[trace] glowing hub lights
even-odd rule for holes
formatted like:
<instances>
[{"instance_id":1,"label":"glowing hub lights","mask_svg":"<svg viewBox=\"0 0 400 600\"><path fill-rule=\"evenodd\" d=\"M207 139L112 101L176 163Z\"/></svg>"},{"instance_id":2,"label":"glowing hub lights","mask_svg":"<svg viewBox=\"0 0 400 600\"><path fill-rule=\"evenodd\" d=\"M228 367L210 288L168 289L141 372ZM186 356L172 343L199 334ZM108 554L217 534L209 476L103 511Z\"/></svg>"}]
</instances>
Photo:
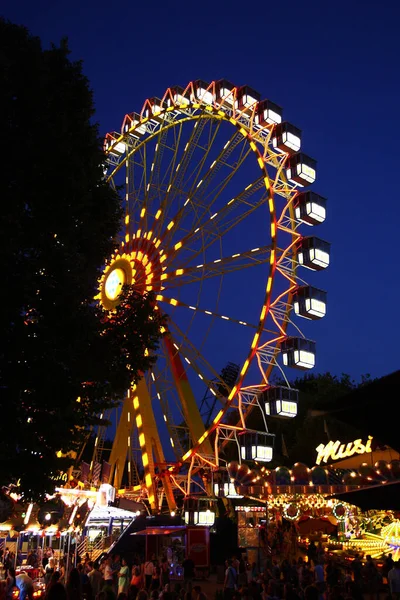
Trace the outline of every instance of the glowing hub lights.
<instances>
[{"instance_id":1,"label":"glowing hub lights","mask_svg":"<svg viewBox=\"0 0 400 600\"><path fill-rule=\"evenodd\" d=\"M279 349L284 367L311 369L315 364L315 343L297 333L292 337L286 333L292 318L321 319L327 312L327 294L322 290L306 285L297 273L300 266L315 271L327 268L330 261L330 244L316 237L301 237L298 227L320 225L326 218L326 200L313 191L302 191L317 178L316 162L301 151L301 130L283 119L283 109L248 86L235 86L227 80L208 82L196 80L183 87L168 88L164 95L147 99L141 112L126 114L120 133L107 134L104 147L108 155L108 179L118 184L117 174L125 168L126 208L124 240L109 261L101 278L98 298L107 312L117 307L123 285L131 285L139 293L154 291L158 310L166 310L169 318L163 348L172 383L184 415L193 445L184 447L181 455L172 417L156 369L149 374L148 396L163 405L164 426L168 428L170 443L179 464L196 458L209 467L218 463L219 444L210 443L210 434L224 432L222 446L233 438L232 430L238 442L240 460L267 462L273 458L274 437L266 431L256 432L246 430L246 416L256 401L262 412L265 425L270 417L291 419L297 415L298 392L288 387L270 386L268 382ZM253 330L235 382L226 389L215 383L215 369L203 372L208 360L199 351L178 323L179 313L191 319L203 317L232 328L239 325ZM190 284L199 283L206 289L208 279L227 275L257 265L264 269L265 282L259 310L253 320L222 314L216 308L202 303L208 296L189 296ZM270 237L266 243L257 238L249 249L233 248L226 257L212 245L230 230L248 223L245 219L259 209ZM147 424L139 409L141 399L138 393L133 399L134 423L137 427L145 475L144 485L154 504L154 466L146 448ZM211 415L209 427L205 428L190 385L188 374L199 378L213 397L224 397L223 407ZM242 173L240 156L248 156L258 174L256 181L241 181L240 189L224 188L233 176ZM184 511L190 523L212 525L216 516L209 505ZM237 409L241 417L240 423L228 433L224 419L229 407ZM217 484L219 493L227 497L238 497L232 481L222 481ZM259 380L252 383L248 381L253 364L259 369ZM165 469L164 488L172 478L171 469ZM230 139L223 139L224 128L233 130ZM186 214L191 216L191 223L183 225ZM285 284L274 286L275 277ZM243 239L238 228L236 240Z\"/></svg>"},{"instance_id":2,"label":"glowing hub lights","mask_svg":"<svg viewBox=\"0 0 400 600\"><path fill-rule=\"evenodd\" d=\"M114 301L118 297L121 292L122 287L125 281L125 275L123 269L117 268L110 272L105 281L105 293L108 299Z\"/></svg>"}]
</instances>

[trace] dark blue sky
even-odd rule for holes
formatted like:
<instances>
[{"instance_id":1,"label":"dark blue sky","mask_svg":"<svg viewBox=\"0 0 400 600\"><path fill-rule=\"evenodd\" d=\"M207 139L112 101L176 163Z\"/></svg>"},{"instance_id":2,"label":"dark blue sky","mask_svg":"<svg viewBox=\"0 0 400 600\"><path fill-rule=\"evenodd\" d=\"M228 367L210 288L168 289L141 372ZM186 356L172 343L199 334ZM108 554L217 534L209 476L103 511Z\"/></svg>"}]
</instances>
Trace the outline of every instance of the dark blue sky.
<instances>
[{"instance_id":1,"label":"dark blue sky","mask_svg":"<svg viewBox=\"0 0 400 600\"><path fill-rule=\"evenodd\" d=\"M140 111L145 97L160 96L168 86L200 78L208 81L225 77L237 85L248 84L284 108L286 118L302 129L305 151L318 160L318 180L314 189L329 199L328 221L314 233L332 242L332 262L328 270L319 276L318 286L328 291L328 314L324 321L312 324L305 330L318 344L317 371L349 372L354 378L366 372L379 376L399 368L399 332L397 308L400 288L397 256L399 235L397 218L400 129L398 114L400 103L398 27L400 22L400 5L397 1L375 2L358 0L327 2L238 2L172 2L155 0L145 3L126 2L37 0L16 1L3 3L3 15L13 21L24 24L47 44L68 35L73 58L83 58L84 69L94 89L98 120L102 132L119 128L125 112Z\"/></svg>"}]
</instances>

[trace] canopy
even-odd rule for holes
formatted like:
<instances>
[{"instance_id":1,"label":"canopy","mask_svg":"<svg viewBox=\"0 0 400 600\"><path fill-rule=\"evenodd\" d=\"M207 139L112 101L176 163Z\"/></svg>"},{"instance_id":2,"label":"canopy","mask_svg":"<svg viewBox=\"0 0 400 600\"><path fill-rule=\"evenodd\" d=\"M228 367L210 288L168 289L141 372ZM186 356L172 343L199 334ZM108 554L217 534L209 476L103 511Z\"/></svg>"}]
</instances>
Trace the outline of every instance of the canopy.
<instances>
[{"instance_id":1,"label":"canopy","mask_svg":"<svg viewBox=\"0 0 400 600\"><path fill-rule=\"evenodd\" d=\"M307 534L315 532L321 532L329 534L333 533L336 529L336 526L329 517L314 518L308 517L303 517L298 523L298 528L301 534Z\"/></svg>"}]
</instances>

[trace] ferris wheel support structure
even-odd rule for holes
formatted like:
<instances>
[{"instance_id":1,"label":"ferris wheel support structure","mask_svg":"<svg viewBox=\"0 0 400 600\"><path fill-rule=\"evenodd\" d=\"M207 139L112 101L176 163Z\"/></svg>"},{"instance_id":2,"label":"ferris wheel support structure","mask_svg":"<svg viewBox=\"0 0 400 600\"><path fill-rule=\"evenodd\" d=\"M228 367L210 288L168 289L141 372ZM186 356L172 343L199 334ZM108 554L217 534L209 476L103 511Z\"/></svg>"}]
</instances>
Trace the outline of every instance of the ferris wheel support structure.
<instances>
[{"instance_id":1,"label":"ferris wheel support structure","mask_svg":"<svg viewBox=\"0 0 400 600\"><path fill-rule=\"evenodd\" d=\"M305 338L292 318L292 313L312 320L326 315L326 292L307 285L298 275L299 266L318 271L329 265L329 244L315 237L303 237L298 230L302 224L315 225L325 220L325 200L313 192L304 194L299 191L316 179L315 161L300 152L301 132L290 123L282 122L282 110L247 86L237 87L224 80L207 84L201 81L190 82L186 88L168 88L163 97L146 100L141 113L126 114L120 133L107 134L105 144L108 162L107 178L114 187L125 183L125 229L123 241L108 261L100 282L99 299L105 311L114 311L123 283L133 286L138 293L155 292L156 306L169 316L156 367L128 392L112 453L112 464L115 483L122 484L123 465L133 429L138 433L144 477L143 489L153 510L159 510L159 490L163 487L170 511L174 506L174 490L191 494L191 483L206 491L207 486L200 479L199 472L220 467L220 449L246 432L246 418L255 407L261 410L266 431L267 421L259 396L272 387L268 378L281 353L284 366L307 369L315 364L315 343ZM227 348L236 342L235 328L240 328L248 340L236 383L228 387L220 376L212 344L207 345L215 330L215 348L223 338ZM242 273L258 304L253 317L230 314L232 293L240 288ZM200 384L222 403L205 428L197 402ZM295 401L290 407L273 404L274 412L293 416ZM169 450L164 454L165 433L160 437L161 425L169 432ZM178 435L182 421L189 435ZM232 411L237 411L239 422L234 424ZM221 325L233 328L220 335ZM176 463L166 461L173 451ZM294 328L294 336L288 336L288 327ZM237 284L225 287L226 279Z\"/></svg>"}]
</instances>

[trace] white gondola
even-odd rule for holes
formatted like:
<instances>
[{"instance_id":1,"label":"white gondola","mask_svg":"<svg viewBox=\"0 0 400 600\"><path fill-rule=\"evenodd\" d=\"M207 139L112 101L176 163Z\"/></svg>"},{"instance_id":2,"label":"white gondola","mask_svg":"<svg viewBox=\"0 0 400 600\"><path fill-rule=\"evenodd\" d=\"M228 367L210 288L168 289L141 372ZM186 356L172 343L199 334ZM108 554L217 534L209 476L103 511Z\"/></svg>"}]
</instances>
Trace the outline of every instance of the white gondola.
<instances>
[{"instance_id":1,"label":"white gondola","mask_svg":"<svg viewBox=\"0 0 400 600\"><path fill-rule=\"evenodd\" d=\"M316 354L315 347L315 342L299 337L288 337L280 343L280 348L284 366L305 370L312 369L315 365L315 358Z\"/></svg>"},{"instance_id":2,"label":"white gondola","mask_svg":"<svg viewBox=\"0 0 400 600\"><path fill-rule=\"evenodd\" d=\"M261 127L278 124L282 122L282 108L267 99L262 101L258 103L257 112L255 118L255 123Z\"/></svg>"},{"instance_id":3,"label":"white gondola","mask_svg":"<svg viewBox=\"0 0 400 600\"><path fill-rule=\"evenodd\" d=\"M289 181L305 187L315 182L316 176L316 161L313 159L302 153L297 153L289 158L288 165L286 169L286 175Z\"/></svg>"},{"instance_id":4,"label":"white gondola","mask_svg":"<svg viewBox=\"0 0 400 600\"><path fill-rule=\"evenodd\" d=\"M299 392L298 390L282 386L271 386L263 392L261 400L264 402L265 414L268 416L283 418L294 418L297 414Z\"/></svg>"},{"instance_id":5,"label":"white gondola","mask_svg":"<svg viewBox=\"0 0 400 600\"><path fill-rule=\"evenodd\" d=\"M272 139L273 146L277 151L289 153L298 152L301 146L301 130L288 122L284 122L276 125Z\"/></svg>"},{"instance_id":6,"label":"white gondola","mask_svg":"<svg viewBox=\"0 0 400 600\"><path fill-rule=\"evenodd\" d=\"M296 219L310 226L324 222L326 218L326 199L312 191L308 191L299 194L295 200L295 215Z\"/></svg>"},{"instance_id":7,"label":"white gondola","mask_svg":"<svg viewBox=\"0 0 400 600\"><path fill-rule=\"evenodd\" d=\"M295 314L304 318L315 320L323 318L326 314L327 300L327 292L311 286L300 286L295 292L293 296L293 305Z\"/></svg>"},{"instance_id":8,"label":"white gondola","mask_svg":"<svg viewBox=\"0 0 400 600\"><path fill-rule=\"evenodd\" d=\"M315 237L304 237L298 242L296 254L298 263L303 266L312 270L321 270L326 268L329 266L330 258L330 243Z\"/></svg>"}]
</instances>

